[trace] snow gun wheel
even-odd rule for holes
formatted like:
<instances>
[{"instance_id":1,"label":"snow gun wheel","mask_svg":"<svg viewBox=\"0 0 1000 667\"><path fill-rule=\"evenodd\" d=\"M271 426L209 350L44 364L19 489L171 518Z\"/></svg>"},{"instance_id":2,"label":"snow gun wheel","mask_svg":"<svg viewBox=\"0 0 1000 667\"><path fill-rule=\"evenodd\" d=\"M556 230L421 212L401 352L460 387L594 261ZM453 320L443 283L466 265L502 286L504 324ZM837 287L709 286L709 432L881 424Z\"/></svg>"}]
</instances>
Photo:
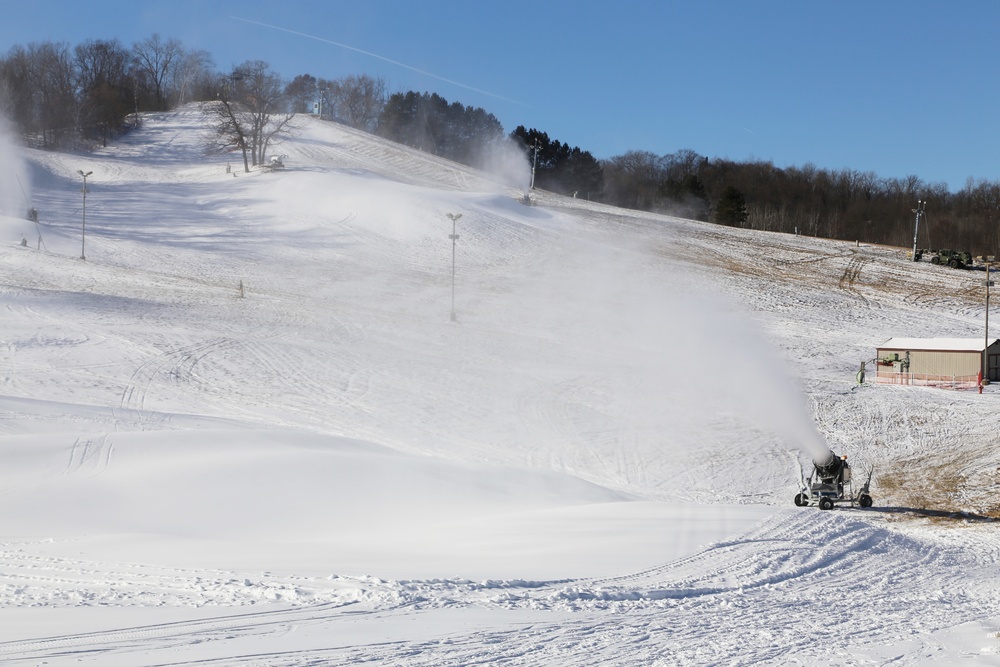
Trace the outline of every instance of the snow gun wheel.
<instances>
[{"instance_id":1,"label":"snow gun wheel","mask_svg":"<svg viewBox=\"0 0 1000 667\"><path fill-rule=\"evenodd\" d=\"M868 508L872 507L873 503L871 496L866 494L863 494L859 497L858 502L859 506L863 508Z\"/></svg>"},{"instance_id":2,"label":"snow gun wheel","mask_svg":"<svg viewBox=\"0 0 1000 667\"><path fill-rule=\"evenodd\" d=\"M794 500L794 504L798 507L802 507L808 504L805 496L801 493L795 495Z\"/></svg>"},{"instance_id":3,"label":"snow gun wheel","mask_svg":"<svg viewBox=\"0 0 1000 667\"><path fill-rule=\"evenodd\" d=\"M823 497L825 498L821 498L818 505L821 510L831 510L834 506L834 502L829 498Z\"/></svg>"}]
</instances>

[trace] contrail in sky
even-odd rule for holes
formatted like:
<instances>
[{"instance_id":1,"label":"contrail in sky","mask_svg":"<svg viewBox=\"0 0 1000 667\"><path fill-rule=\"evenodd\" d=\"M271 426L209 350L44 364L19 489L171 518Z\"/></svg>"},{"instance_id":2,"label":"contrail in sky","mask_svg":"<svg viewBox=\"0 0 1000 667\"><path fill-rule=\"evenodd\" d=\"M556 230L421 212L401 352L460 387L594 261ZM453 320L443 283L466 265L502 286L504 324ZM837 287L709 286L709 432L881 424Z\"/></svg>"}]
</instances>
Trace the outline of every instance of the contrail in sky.
<instances>
[{"instance_id":1,"label":"contrail in sky","mask_svg":"<svg viewBox=\"0 0 1000 667\"><path fill-rule=\"evenodd\" d=\"M232 19L303 37L332 45L366 55L415 72L459 87L485 95L508 102L521 105L521 102L458 82L411 66L371 52L320 37L265 23L234 16L230 16Z\"/></svg>"}]
</instances>

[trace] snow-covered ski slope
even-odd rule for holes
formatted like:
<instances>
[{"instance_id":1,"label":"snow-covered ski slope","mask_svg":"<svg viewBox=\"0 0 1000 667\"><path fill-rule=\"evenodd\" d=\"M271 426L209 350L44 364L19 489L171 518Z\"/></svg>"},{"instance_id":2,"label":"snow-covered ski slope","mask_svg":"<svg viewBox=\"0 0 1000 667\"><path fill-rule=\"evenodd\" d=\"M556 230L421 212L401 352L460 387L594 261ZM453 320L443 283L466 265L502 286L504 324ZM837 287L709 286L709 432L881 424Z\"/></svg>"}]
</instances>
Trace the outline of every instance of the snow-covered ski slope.
<instances>
[{"instance_id":1,"label":"snow-covered ski slope","mask_svg":"<svg viewBox=\"0 0 1000 667\"><path fill-rule=\"evenodd\" d=\"M1000 664L1000 536L998 532L998 387L978 393L855 384L855 372L892 336L982 336L982 274L907 262L902 249L735 230L534 192L531 207L520 201L528 169L479 172L316 119L298 118L296 133L272 152L285 155L285 171L243 173L239 158L204 156L205 123L196 106L146 117L143 127L107 149L72 155L23 150L26 191L42 222L0 217L0 663L15 665L837 665ZM796 509L797 464L823 443L850 457L857 475L874 466L874 509ZM84 240L80 170L89 171Z\"/></svg>"}]
</instances>

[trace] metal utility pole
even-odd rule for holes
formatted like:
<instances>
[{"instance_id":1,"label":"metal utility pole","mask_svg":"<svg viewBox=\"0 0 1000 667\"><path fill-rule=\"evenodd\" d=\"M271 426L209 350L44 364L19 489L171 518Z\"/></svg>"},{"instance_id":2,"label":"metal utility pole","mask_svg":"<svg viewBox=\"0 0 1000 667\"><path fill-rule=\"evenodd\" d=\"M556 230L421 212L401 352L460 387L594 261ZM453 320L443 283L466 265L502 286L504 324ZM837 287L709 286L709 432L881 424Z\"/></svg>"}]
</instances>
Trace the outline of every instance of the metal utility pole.
<instances>
[{"instance_id":1,"label":"metal utility pole","mask_svg":"<svg viewBox=\"0 0 1000 667\"><path fill-rule=\"evenodd\" d=\"M538 151L539 149L538 139L536 137L534 144L534 149L532 167L530 189L534 190L535 175L536 171Z\"/></svg>"},{"instance_id":2,"label":"metal utility pole","mask_svg":"<svg viewBox=\"0 0 1000 667\"><path fill-rule=\"evenodd\" d=\"M985 323L984 346L982 364L982 375L978 392L982 394L983 386L989 382L988 372L989 324L989 312L990 288L994 283L990 279L990 270L993 257L988 257L986 263L986 278L983 284L986 288L985 313Z\"/></svg>"},{"instance_id":3,"label":"metal utility pole","mask_svg":"<svg viewBox=\"0 0 1000 667\"><path fill-rule=\"evenodd\" d=\"M85 235L86 213L87 178L89 176L93 173L92 171L84 172L82 170L78 170L78 174L82 175L83 181L83 187L82 191L83 195L83 209L82 226L81 249L81 259L85 261Z\"/></svg>"},{"instance_id":4,"label":"metal utility pole","mask_svg":"<svg viewBox=\"0 0 1000 667\"><path fill-rule=\"evenodd\" d=\"M447 217L451 219L453 223L453 232L449 236L453 243L452 264L452 279L451 302L451 321L457 321L455 309L455 271L456 243L459 237L456 231L456 226L457 220L461 218L463 214L457 214L447 213Z\"/></svg>"},{"instance_id":5,"label":"metal utility pole","mask_svg":"<svg viewBox=\"0 0 1000 667\"><path fill-rule=\"evenodd\" d=\"M320 90L319 107L319 119L322 120L323 118L323 106L324 100L329 89L330 88L325 88Z\"/></svg>"},{"instance_id":6,"label":"metal utility pole","mask_svg":"<svg viewBox=\"0 0 1000 667\"><path fill-rule=\"evenodd\" d=\"M924 212L924 208L927 202L918 200L917 208L910 210L916 214L915 229L913 243L913 261L917 261L917 252L918 234L920 219Z\"/></svg>"}]
</instances>

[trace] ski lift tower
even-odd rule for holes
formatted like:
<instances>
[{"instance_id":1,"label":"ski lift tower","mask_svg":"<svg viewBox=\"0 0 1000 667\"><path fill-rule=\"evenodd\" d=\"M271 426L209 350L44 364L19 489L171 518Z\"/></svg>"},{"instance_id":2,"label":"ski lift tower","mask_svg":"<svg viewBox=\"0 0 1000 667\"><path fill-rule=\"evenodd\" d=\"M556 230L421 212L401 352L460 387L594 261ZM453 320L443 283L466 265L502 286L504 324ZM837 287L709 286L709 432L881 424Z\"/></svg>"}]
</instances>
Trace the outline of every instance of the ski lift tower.
<instances>
[{"instance_id":1,"label":"ski lift tower","mask_svg":"<svg viewBox=\"0 0 1000 667\"><path fill-rule=\"evenodd\" d=\"M918 241L918 234L920 219L924 212L926 201L922 201L918 200L917 208L910 210L917 215L916 216L912 256L914 261L918 261L917 245Z\"/></svg>"},{"instance_id":2,"label":"ski lift tower","mask_svg":"<svg viewBox=\"0 0 1000 667\"><path fill-rule=\"evenodd\" d=\"M539 145L537 136L534 143L533 158L531 174L530 189L534 191L535 185L535 176L537 164L537 158L539 149Z\"/></svg>"},{"instance_id":3,"label":"ski lift tower","mask_svg":"<svg viewBox=\"0 0 1000 667\"><path fill-rule=\"evenodd\" d=\"M984 385L989 384L989 367L988 363L989 335L989 317L990 287L996 283L990 279L991 265L995 260L994 256L985 257L986 277L982 284L986 288L985 309L985 326L984 347L980 382L978 390L981 395Z\"/></svg>"}]
</instances>

